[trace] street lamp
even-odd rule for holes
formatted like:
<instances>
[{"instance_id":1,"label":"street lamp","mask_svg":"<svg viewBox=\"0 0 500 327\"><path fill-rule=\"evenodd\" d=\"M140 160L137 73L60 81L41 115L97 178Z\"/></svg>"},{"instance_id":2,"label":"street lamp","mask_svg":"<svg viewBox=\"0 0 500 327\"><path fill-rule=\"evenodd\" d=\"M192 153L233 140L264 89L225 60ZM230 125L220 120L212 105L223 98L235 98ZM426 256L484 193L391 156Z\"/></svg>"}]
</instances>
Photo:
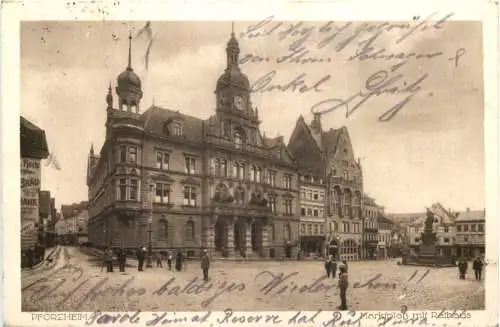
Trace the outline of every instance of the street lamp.
<instances>
[{"instance_id":1,"label":"street lamp","mask_svg":"<svg viewBox=\"0 0 500 327\"><path fill-rule=\"evenodd\" d=\"M148 220L148 255L146 268L151 268L153 267L152 260L152 230L153 210L153 198L154 184L150 184L150 206L151 210L150 213L150 217Z\"/></svg>"}]
</instances>

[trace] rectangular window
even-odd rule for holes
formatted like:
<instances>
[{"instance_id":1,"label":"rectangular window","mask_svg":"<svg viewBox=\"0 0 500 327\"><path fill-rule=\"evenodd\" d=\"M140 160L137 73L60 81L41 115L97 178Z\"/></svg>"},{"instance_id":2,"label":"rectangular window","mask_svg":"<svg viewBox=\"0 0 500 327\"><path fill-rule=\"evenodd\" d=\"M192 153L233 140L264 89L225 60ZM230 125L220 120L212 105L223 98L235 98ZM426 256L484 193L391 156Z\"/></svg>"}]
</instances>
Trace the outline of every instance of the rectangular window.
<instances>
[{"instance_id":1,"label":"rectangular window","mask_svg":"<svg viewBox=\"0 0 500 327\"><path fill-rule=\"evenodd\" d=\"M138 195L138 180L130 180L129 197L129 199L133 201L137 201Z\"/></svg>"},{"instance_id":2,"label":"rectangular window","mask_svg":"<svg viewBox=\"0 0 500 327\"><path fill-rule=\"evenodd\" d=\"M164 170L168 170L169 168L169 153L165 152L158 151L157 153L156 164L156 168L159 169Z\"/></svg>"},{"instance_id":3,"label":"rectangular window","mask_svg":"<svg viewBox=\"0 0 500 327\"><path fill-rule=\"evenodd\" d=\"M292 181L292 176L288 175L284 175L283 186L286 189L291 189L292 185L291 187Z\"/></svg>"},{"instance_id":4,"label":"rectangular window","mask_svg":"<svg viewBox=\"0 0 500 327\"><path fill-rule=\"evenodd\" d=\"M119 157L119 162L126 162L126 158L127 152L126 146L120 146L119 149L118 153Z\"/></svg>"},{"instance_id":5,"label":"rectangular window","mask_svg":"<svg viewBox=\"0 0 500 327\"><path fill-rule=\"evenodd\" d=\"M305 191L301 191L301 199L305 199L306 198L306 194Z\"/></svg>"},{"instance_id":6,"label":"rectangular window","mask_svg":"<svg viewBox=\"0 0 500 327\"><path fill-rule=\"evenodd\" d=\"M324 210L322 209L319 210L319 215L320 217L324 217Z\"/></svg>"},{"instance_id":7,"label":"rectangular window","mask_svg":"<svg viewBox=\"0 0 500 327\"><path fill-rule=\"evenodd\" d=\"M449 232L449 227L445 226L447 227L444 227L444 232L447 233Z\"/></svg>"},{"instance_id":8,"label":"rectangular window","mask_svg":"<svg viewBox=\"0 0 500 327\"><path fill-rule=\"evenodd\" d=\"M318 192L314 192L313 195L313 200L317 201L318 199L319 201L319 193Z\"/></svg>"},{"instance_id":9,"label":"rectangular window","mask_svg":"<svg viewBox=\"0 0 500 327\"><path fill-rule=\"evenodd\" d=\"M137 147L133 146L130 146L128 149L128 160L126 160L130 163L137 163Z\"/></svg>"},{"instance_id":10,"label":"rectangular window","mask_svg":"<svg viewBox=\"0 0 500 327\"><path fill-rule=\"evenodd\" d=\"M268 204L271 209L271 210L275 215L276 211L276 198L272 197L269 197L269 204Z\"/></svg>"},{"instance_id":11,"label":"rectangular window","mask_svg":"<svg viewBox=\"0 0 500 327\"><path fill-rule=\"evenodd\" d=\"M196 188L194 187L189 186L185 186L184 191L184 200L183 204L186 206L188 206L195 207L197 204L197 199Z\"/></svg>"},{"instance_id":12,"label":"rectangular window","mask_svg":"<svg viewBox=\"0 0 500 327\"><path fill-rule=\"evenodd\" d=\"M323 235L325 234L325 227L322 223L320 226L320 234Z\"/></svg>"},{"instance_id":13,"label":"rectangular window","mask_svg":"<svg viewBox=\"0 0 500 327\"><path fill-rule=\"evenodd\" d=\"M471 232L476 232L476 225L475 224L471 224Z\"/></svg>"},{"instance_id":14,"label":"rectangular window","mask_svg":"<svg viewBox=\"0 0 500 327\"><path fill-rule=\"evenodd\" d=\"M311 208L307 208L307 216L312 216L312 209Z\"/></svg>"},{"instance_id":15,"label":"rectangular window","mask_svg":"<svg viewBox=\"0 0 500 327\"><path fill-rule=\"evenodd\" d=\"M118 199L119 200L125 201L127 198L126 193L127 195L127 190L126 179L120 179L119 182Z\"/></svg>"},{"instance_id":16,"label":"rectangular window","mask_svg":"<svg viewBox=\"0 0 500 327\"><path fill-rule=\"evenodd\" d=\"M461 232L462 230L462 226L461 225L457 225L457 232Z\"/></svg>"},{"instance_id":17,"label":"rectangular window","mask_svg":"<svg viewBox=\"0 0 500 327\"><path fill-rule=\"evenodd\" d=\"M483 224L479 224L478 227L478 232L484 232L484 228Z\"/></svg>"},{"instance_id":18,"label":"rectangular window","mask_svg":"<svg viewBox=\"0 0 500 327\"><path fill-rule=\"evenodd\" d=\"M318 217L318 209L314 209L313 211L313 215L314 217Z\"/></svg>"},{"instance_id":19,"label":"rectangular window","mask_svg":"<svg viewBox=\"0 0 500 327\"><path fill-rule=\"evenodd\" d=\"M312 200L312 191L307 191L307 198L308 200Z\"/></svg>"},{"instance_id":20,"label":"rectangular window","mask_svg":"<svg viewBox=\"0 0 500 327\"><path fill-rule=\"evenodd\" d=\"M285 199L284 202L285 216L291 216L293 214L292 209L292 200L290 199Z\"/></svg>"},{"instance_id":21,"label":"rectangular window","mask_svg":"<svg viewBox=\"0 0 500 327\"><path fill-rule=\"evenodd\" d=\"M243 180L244 178L245 180L245 166L244 164L240 164L239 167L239 173L238 178Z\"/></svg>"},{"instance_id":22,"label":"rectangular window","mask_svg":"<svg viewBox=\"0 0 500 327\"><path fill-rule=\"evenodd\" d=\"M169 184L161 183L156 183L155 200L156 203L170 203L170 186Z\"/></svg>"},{"instance_id":23,"label":"rectangular window","mask_svg":"<svg viewBox=\"0 0 500 327\"><path fill-rule=\"evenodd\" d=\"M319 233L319 228L318 224L314 224L314 235L320 234Z\"/></svg>"},{"instance_id":24,"label":"rectangular window","mask_svg":"<svg viewBox=\"0 0 500 327\"><path fill-rule=\"evenodd\" d=\"M301 216L306 216L306 208L302 207L301 210Z\"/></svg>"},{"instance_id":25,"label":"rectangular window","mask_svg":"<svg viewBox=\"0 0 500 327\"><path fill-rule=\"evenodd\" d=\"M269 171L268 180L268 184L269 184L274 187L276 184L276 172L272 171Z\"/></svg>"},{"instance_id":26,"label":"rectangular window","mask_svg":"<svg viewBox=\"0 0 500 327\"><path fill-rule=\"evenodd\" d=\"M312 224L307 224L307 233L308 235L312 235Z\"/></svg>"},{"instance_id":27,"label":"rectangular window","mask_svg":"<svg viewBox=\"0 0 500 327\"><path fill-rule=\"evenodd\" d=\"M177 136L182 136L182 125L179 123L175 123L173 126L174 131L174 135Z\"/></svg>"},{"instance_id":28,"label":"rectangular window","mask_svg":"<svg viewBox=\"0 0 500 327\"><path fill-rule=\"evenodd\" d=\"M238 171L239 166L238 163L233 163L232 170L232 176L230 177L236 178L238 177L238 173L239 169Z\"/></svg>"},{"instance_id":29,"label":"rectangular window","mask_svg":"<svg viewBox=\"0 0 500 327\"><path fill-rule=\"evenodd\" d=\"M463 230L464 232L468 232L468 225L466 224L464 225L463 226Z\"/></svg>"},{"instance_id":30,"label":"rectangular window","mask_svg":"<svg viewBox=\"0 0 500 327\"><path fill-rule=\"evenodd\" d=\"M300 232L302 234L304 234L306 230L305 224L303 223L301 223L300 226L301 227Z\"/></svg>"},{"instance_id":31,"label":"rectangular window","mask_svg":"<svg viewBox=\"0 0 500 327\"><path fill-rule=\"evenodd\" d=\"M191 175L195 174L196 170L196 159L191 157L185 157L185 167L184 172L187 174Z\"/></svg>"}]
</instances>

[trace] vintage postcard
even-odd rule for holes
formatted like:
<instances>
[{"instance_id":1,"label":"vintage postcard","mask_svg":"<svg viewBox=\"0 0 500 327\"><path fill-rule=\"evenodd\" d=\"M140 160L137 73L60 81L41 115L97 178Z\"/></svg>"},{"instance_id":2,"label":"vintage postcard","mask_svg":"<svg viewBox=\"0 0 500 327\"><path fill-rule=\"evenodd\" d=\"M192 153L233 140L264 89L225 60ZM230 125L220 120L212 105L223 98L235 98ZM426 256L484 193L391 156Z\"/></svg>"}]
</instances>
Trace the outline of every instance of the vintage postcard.
<instances>
[{"instance_id":1,"label":"vintage postcard","mask_svg":"<svg viewBox=\"0 0 500 327\"><path fill-rule=\"evenodd\" d=\"M184 5L90 2L4 4L2 10L2 146L4 317L7 326L57 325L216 326L394 326L399 325L498 326L498 82L498 58L495 4L484 2L402 4L398 2L286 3L258 10L250 1L230 4L215 2Z\"/></svg>"}]
</instances>

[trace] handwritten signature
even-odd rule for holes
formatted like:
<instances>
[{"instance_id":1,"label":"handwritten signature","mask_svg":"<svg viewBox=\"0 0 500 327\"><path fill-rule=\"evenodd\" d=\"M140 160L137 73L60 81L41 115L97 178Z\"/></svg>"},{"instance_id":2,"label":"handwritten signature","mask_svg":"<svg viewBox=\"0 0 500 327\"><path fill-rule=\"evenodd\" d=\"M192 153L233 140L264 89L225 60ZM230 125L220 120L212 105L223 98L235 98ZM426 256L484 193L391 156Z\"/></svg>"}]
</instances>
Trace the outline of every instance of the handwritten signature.
<instances>
[{"instance_id":1,"label":"handwritten signature","mask_svg":"<svg viewBox=\"0 0 500 327\"><path fill-rule=\"evenodd\" d=\"M398 73L399 68L406 62L401 63L403 64L393 65L390 69L378 71L368 77L364 84L365 90L358 91L344 99L338 98L331 98L318 102L312 106L311 111L314 114L323 114L334 111L339 108L345 108L346 112L346 119L350 116L365 104L369 100L374 97L386 94L393 95L398 95L402 94L403 98L382 114L378 119L380 121L389 121L403 108L410 102L410 100L422 90L422 84L428 77L428 73L422 74L411 81L407 81L402 73ZM428 94L432 96L432 92Z\"/></svg>"}]
</instances>

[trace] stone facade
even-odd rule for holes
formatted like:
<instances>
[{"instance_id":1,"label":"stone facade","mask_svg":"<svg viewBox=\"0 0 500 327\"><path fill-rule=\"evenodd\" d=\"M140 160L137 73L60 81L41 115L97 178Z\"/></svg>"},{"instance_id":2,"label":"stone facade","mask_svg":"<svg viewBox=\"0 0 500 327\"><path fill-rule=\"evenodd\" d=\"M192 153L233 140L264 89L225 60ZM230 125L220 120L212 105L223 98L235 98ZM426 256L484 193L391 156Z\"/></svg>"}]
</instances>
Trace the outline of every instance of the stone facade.
<instances>
[{"instance_id":1,"label":"stone facade","mask_svg":"<svg viewBox=\"0 0 500 327\"><path fill-rule=\"evenodd\" d=\"M485 254L485 237L486 233L485 228L485 210L471 210L467 207L467 211L459 212L455 221L456 225L455 227L456 231L455 244L458 257L462 256L467 258L471 258L477 256L481 256Z\"/></svg>"},{"instance_id":2,"label":"stone facade","mask_svg":"<svg viewBox=\"0 0 500 327\"><path fill-rule=\"evenodd\" d=\"M363 201L363 179L362 170L359 160L355 160L354 153L348 131L345 127L337 129L323 130L320 115L316 114L310 124L306 123L303 117L299 117L289 142L288 147L294 156L301 170L312 176L322 176L325 182L325 203L326 223L328 227L333 226L329 230L326 242L331 254L341 259L352 260L357 260L361 258L362 239L363 227L362 221L363 215L362 207Z\"/></svg>"},{"instance_id":3,"label":"stone facade","mask_svg":"<svg viewBox=\"0 0 500 327\"><path fill-rule=\"evenodd\" d=\"M89 190L89 239L96 246L121 246L131 249L151 244L153 251L183 250L188 256L196 256L203 247L213 256L236 257L295 257L298 251L299 225L299 185L297 164L281 138L267 138L261 134L258 110L251 105L250 84L238 65L239 45L233 34L226 49L228 65L216 84L215 114L204 120L174 111L153 106L143 113L138 113L142 92L140 80L129 65L124 73L120 74L117 87L118 109L113 108L114 101L110 86L106 99L107 103L106 139L99 154L95 154L92 146L89 154L87 183Z\"/></svg>"}]
</instances>

